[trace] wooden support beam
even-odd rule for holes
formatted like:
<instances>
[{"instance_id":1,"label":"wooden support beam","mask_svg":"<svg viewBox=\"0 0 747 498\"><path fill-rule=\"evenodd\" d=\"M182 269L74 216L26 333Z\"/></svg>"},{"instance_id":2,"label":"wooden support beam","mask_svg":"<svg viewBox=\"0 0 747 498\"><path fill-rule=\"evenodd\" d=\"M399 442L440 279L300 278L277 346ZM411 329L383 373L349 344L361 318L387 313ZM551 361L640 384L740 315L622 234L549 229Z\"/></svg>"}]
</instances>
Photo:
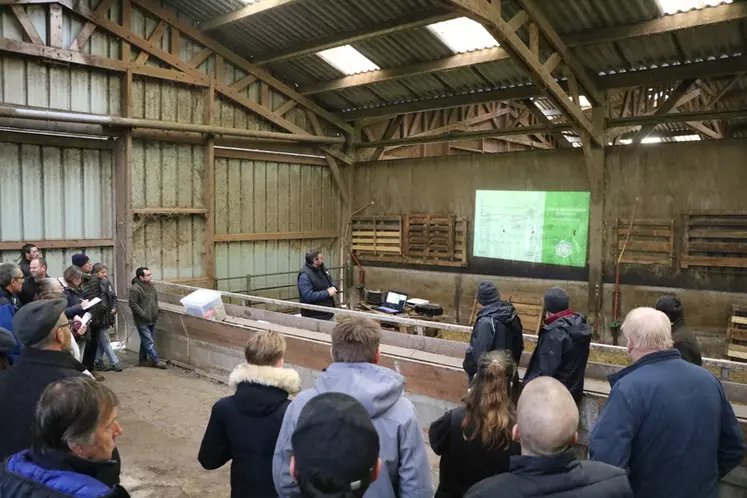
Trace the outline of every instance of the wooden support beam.
<instances>
[{"instance_id":1,"label":"wooden support beam","mask_svg":"<svg viewBox=\"0 0 747 498\"><path fill-rule=\"evenodd\" d=\"M200 52L186 63L190 66L197 67L207 60L213 52L210 48L204 47Z\"/></svg>"},{"instance_id":2,"label":"wooden support beam","mask_svg":"<svg viewBox=\"0 0 747 498\"><path fill-rule=\"evenodd\" d=\"M496 47L487 49L459 54L443 59L410 65L405 67L372 71L313 84L300 89L300 93L304 95L311 95L331 91L337 91L349 88L425 74L443 71L467 66L471 66L503 59L508 59L509 55L503 48Z\"/></svg>"},{"instance_id":3,"label":"wooden support beam","mask_svg":"<svg viewBox=\"0 0 747 498\"><path fill-rule=\"evenodd\" d=\"M108 239L105 238L101 239L53 239L34 241L36 240L12 241L6 241L0 242L0 251L9 251L20 250L24 244L30 243L40 249L69 249L105 247L110 247L114 246L114 241L110 238Z\"/></svg>"},{"instance_id":4,"label":"wooden support beam","mask_svg":"<svg viewBox=\"0 0 747 498\"><path fill-rule=\"evenodd\" d=\"M286 5L291 5L299 0L264 0L262 1L253 3L236 11L234 11L200 23L199 27L201 31L213 30L248 18L255 15L260 14L269 10Z\"/></svg>"},{"instance_id":5,"label":"wooden support beam","mask_svg":"<svg viewBox=\"0 0 747 498\"><path fill-rule=\"evenodd\" d=\"M689 80L684 80L672 91L665 102L661 103L653 114L656 115L665 115L676 109L681 104L680 101L690 90L697 80L693 79L687 79ZM637 144L641 144L643 140L651 134L657 125L658 124L650 124L642 127L640 131L633 137L633 142Z\"/></svg>"},{"instance_id":6,"label":"wooden support beam","mask_svg":"<svg viewBox=\"0 0 747 498\"><path fill-rule=\"evenodd\" d=\"M63 23L62 7L58 4L50 4L49 7L48 30L49 42L49 46L56 48L62 48L63 44L63 35L62 31Z\"/></svg>"},{"instance_id":7,"label":"wooden support beam","mask_svg":"<svg viewBox=\"0 0 747 498\"><path fill-rule=\"evenodd\" d=\"M80 31L76 37L71 43L68 49L74 51L81 51L85 47L96 28L96 24L89 22L82 27Z\"/></svg>"},{"instance_id":8,"label":"wooden support beam","mask_svg":"<svg viewBox=\"0 0 747 498\"><path fill-rule=\"evenodd\" d=\"M208 214L208 209L198 208L142 208L138 209L132 209L133 215L142 216L162 216L185 215L204 215Z\"/></svg>"},{"instance_id":9,"label":"wooden support beam","mask_svg":"<svg viewBox=\"0 0 747 498\"><path fill-rule=\"evenodd\" d=\"M328 154L325 156L329 167L331 171L340 195L345 206L350 206L350 201L351 195L347 185L342 177L342 176L336 161L331 155Z\"/></svg>"},{"instance_id":10,"label":"wooden support beam","mask_svg":"<svg viewBox=\"0 0 747 498\"><path fill-rule=\"evenodd\" d=\"M569 68L583 89L589 101L595 106L599 105L604 97L584 67L577 59L565 42L561 38L555 30L543 12L537 4L536 0L519 0L520 5L522 6L534 23L536 23L545 39L547 40L552 49L559 53L565 66Z\"/></svg>"},{"instance_id":11,"label":"wooden support beam","mask_svg":"<svg viewBox=\"0 0 747 498\"><path fill-rule=\"evenodd\" d=\"M335 231L327 231L323 232L303 232L281 233L251 233L229 234L215 234L215 243L236 242L261 241L294 240L307 240L330 239L339 237L339 233Z\"/></svg>"},{"instance_id":12,"label":"wooden support beam","mask_svg":"<svg viewBox=\"0 0 747 498\"><path fill-rule=\"evenodd\" d=\"M502 45L523 68L534 85L542 89L558 108L562 110L580 132L587 133L596 144L602 145L604 141L603 137L584 113L580 107L571 101L568 95L554 78L543 70L542 64L529 48L497 11L493 5L486 0L447 0L453 5L470 17L483 23L487 30L497 39L502 41ZM563 61L572 64L574 60L549 24L543 25L541 16L533 20L538 22L539 27L547 39L558 39L551 42L558 53L563 54ZM590 86L589 90L597 91L595 86L589 82ZM583 76L576 74L580 81ZM530 0L520 0L529 4Z\"/></svg>"},{"instance_id":13,"label":"wooden support beam","mask_svg":"<svg viewBox=\"0 0 747 498\"><path fill-rule=\"evenodd\" d=\"M45 44L38 33L36 29L30 20L23 6L21 5L11 5L11 8L16 18L19 22L28 40L34 44L44 45Z\"/></svg>"},{"instance_id":14,"label":"wooden support beam","mask_svg":"<svg viewBox=\"0 0 747 498\"><path fill-rule=\"evenodd\" d=\"M130 30L132 29L132 25L131 21L132 15L132 6L130 0L122 0L122 25L125 29ZM121 42L121 59L126 62L129 63L131 59L131 46L126 40L122 39ZM90 25L94 23L89 21Z\"/></svg>"},{"instance_id":15,"label":"wooden support beam","mask_svg":"<svg viewBox=\"0 0 747 498\"><path fill-rule=\"evenodd\" d=\"M248 86L258 80L255 76L250 74L238 81L229 86L230 89L237 92L240 92Z\"/></svg>"},{"instance_id":16,"label":"wooden support beam","mask_svg":"<svg viewBox=\"0 0 747 498\"><path fill-rule=\"evenodd\" d=\"M608 27L566 35L563 39L567 45L573 47L586 45L610 43L624 40L669 33L725 23L747 20L747 3L734 3L703 9L697 9L687 12L664 16L646 21L617 26Z\"/></svg>"},{"instance_id":17,"label":"wooden support beam","mask_svg":"<svg viewBox=\"0 0 747 498\"><path fill-rule=\"evenodd\" d=\"M206 86L205 81L199 81L184 72L148 66L139 66L119 60L89 54L81 52L16 41L5 38L0 38L0 52L5 52L25 55L53 60L71 64L86 66L100 69L124 72L131 69L135 74L182 83Z\"/></svg>"},{"instance_id":18,"label":"wooden support beam","mask_svg":"<svg viewBox=\"0 0 747 498\"><path fill-rule=\"evenodd\" d=\"M149 42L155 45L159 45L166 29L168 25L164 21L160 21L148 39ZM150 54L146 51L142 51L135 60L135 64L139 65L143 65L148 61Z\"/></svg>"},{"instance_id":19,"label":"wooden support beam","mask_svg":"<svg viewBox=\"0 0 747 498\"><path fill-rule=\"evenodd\" d=\"M393 119L389 124L384 132L382 136L382 140L389 140L393 137L395 132L399 129L404 119L404 115L400 115ZM384 151L385 147L378 147L373 153L367 160L370 161L376 161L380 159Z\"/></svg>"},{"instance_id":20,"label":"wooden support beam","mask_svg":"<svg viewBox=\"0 0 747 498\"><path fill-rule=\"evenodd\" d=\"M323 156L316 157L312 157L293 154L288 154L281 152L264 152L244 150L223 149L216 146L214 157L219 158L236 158L257 161L262 161L280 163L299 164L303 164L321 166L329 166L326 160Z\"/></svg>"},{"instance_id":21,"label":"wooden support beam","mask_svg":"<svg viewBox=\"0 0 747 498\"><path fill-rule=\"evenodd\" d=\"M298 102L305 107L346 133L353 133L353 127L346 124L341 118L326 110L314 102L310 100L255 65L250 63L230 50L204 34L188 25L171 12L157 6L150 0L132 0L145 10L166 21L197 42L211 49L232 64L272 86L275 90ZM268 0L264 0L261 4L270 3Z\"/></svg>"},{"instance_id":22,"label":"wooden support beam","mask_svg":"<svg viewBox=\"0 0 747 498\"><path fill-rule=\"evenodd\" d=\"M215 258L214 254L215 244L215 138L211 135L205 143L204 158L204 175L203 179L204 197L204 203L207 209L207 215L204 233L204 254L203 265L205 275L211 283L210 287L213 288L215 280ZM216 119L215 79L211 78L210 85L206 91L206 102L203 121L207 125L211 125Z\"/></svg>"},{"instance_id":23,"label":"wooden support beam","mask_svg":"<svg viewBox=\"0 0 747 498\"><path fill-rule=\"evenodd\" d=\"M123 133L117 142L114 164L114 179L112 186L115 205L114 210L114 235L116 243L114 247L115 273L115 283L118 294L124 296L127 291L132 273L133 237L132 188L132 135L130 130Z\"/></svg>"},{"instance_id":24,"label":"wooden support beam","mask_svg":"<svg viewBox=\"0 0 747 498\"><path fill-rule=\"evenodd\" d=\"M292 100L288 100L282 105L277 109L274 112L280 116L283 116L298 105L297 101Z\"/></svg>"},{"instance_id":25,"label":"wooden support beam","mask_svg":"<svg viewBox=\"0 0 747 498\"><path fill-rule=\"evenodd\" d=\"M541 109L538 108L531 99L523 99L521 102L535 118L538 123L543 124L551 124L551 122L544 114ZM558 147L567 149L568 148L572 148L572 146L562 133L552 133L551 135L555 140Z\"/></svg>"},{"instance_id":26,"label":"wooden support beam","mask_svg":"<svg viewBox=\"0 0 747 498\"><path fill-rule=\"evenodd\" d=\"M389 20L379 24L341 33L302 43L284 50L259 56L254 60L255 64L261 65L293 59L314 54L320 51L351 44L378 37L390 35L399 32L427 26L436 23L456 18L459 14L441 9L435 9L431 11L419 12L415 14Z\"/></svg>"},{"instance_id":27,"label":"wooden support beam","mask_svg":"<svg viewBox=\"0 0 747 498\"><path fill-rule=\"evenodd\" d=\"M215 55L215 78L219 83L224 84L226 77L224 59L221 55Z\"/></svg>"},{"instance_id":28,"label":"wooden support beam","mask_svg":"<svg viewBox=\"0 0 747 498\"><path fill-rule=\"evenodd\" d=\"M181 35L180 31L176 28L172 26L170 33L170 53L176 57L180 57L181 51Z\"/></svg>"},{"instance_id":29,"label":"wooden support beam","mask_svg":"<svg viewBox=\"0 0 747 498\"><path fill-rule=\"evenodd\" d=\"M260 105L268 109L271 109L270 94L270 87L266 83L262 82L260 85ZM321 132L317 132L316 134L321 134ZM312 114L314 113L309 113Z\"/></svg>"}]
</instances>

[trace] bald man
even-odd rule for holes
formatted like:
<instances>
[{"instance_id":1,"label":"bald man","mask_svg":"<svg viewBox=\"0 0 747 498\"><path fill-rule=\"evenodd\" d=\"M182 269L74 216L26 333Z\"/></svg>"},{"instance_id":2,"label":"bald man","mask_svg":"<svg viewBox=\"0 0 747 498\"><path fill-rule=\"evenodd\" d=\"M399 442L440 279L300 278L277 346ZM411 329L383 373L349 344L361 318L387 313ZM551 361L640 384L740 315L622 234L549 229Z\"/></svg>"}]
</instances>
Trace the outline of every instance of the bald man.
<instances>
[{"instance_id":1,"label":"bald man","mask_svg":"<svg viewBox=\"0 0 747 498\"><path fill-rule=\"evenodd\" d=\"M575 401L565 386L556 379L549 377L538 377L527 384L519 399L517 409L517 422L513 429L513 439L521 443L521 456L512 456L510 462L510 471L484 480L472 487L464 497L469 498L526 498L530 497L619 498L634 497L624 470L603 463L577 460L572 449L577 440L577 429L579 421L579 414Z\"/></svg>"},{"instance_id":2,"label":"bald man","mask_svg":"<svg viewBox=\"0 0 747 498\"><path fill-rule=\"evenodd\" d=\"M590 436L590 455L592 459L626 469L636 498L661 497L715 498L719 496L718 481L741 462L745 449L742 432L721 383L711 372L683 360L679 351L672 348L671 321L665 314L652 308L638 308L628 314L622 326L629 356L634 363L609 377L612 388L607 402Z\"/></svg>"}]
</instances>

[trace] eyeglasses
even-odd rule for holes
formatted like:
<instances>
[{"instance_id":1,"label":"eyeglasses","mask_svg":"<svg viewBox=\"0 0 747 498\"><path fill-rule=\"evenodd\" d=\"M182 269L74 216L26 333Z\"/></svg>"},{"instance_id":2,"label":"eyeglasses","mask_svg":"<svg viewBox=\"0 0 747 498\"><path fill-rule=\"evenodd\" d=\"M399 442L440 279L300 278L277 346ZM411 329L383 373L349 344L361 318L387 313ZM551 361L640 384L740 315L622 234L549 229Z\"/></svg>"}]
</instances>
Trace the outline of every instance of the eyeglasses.
<instances>
[{"instance_id":1,"label":"eyeglasses","mask_svg":"<svg viewBox=\"0 0 747 498\"><path fill-rule=\"evenodd\" d=\"M74 330L74 321L68 321L68 322L61 324L57 325L56 329L57 328L69 328L71 331Z\"/></svg>"}]
</instances>

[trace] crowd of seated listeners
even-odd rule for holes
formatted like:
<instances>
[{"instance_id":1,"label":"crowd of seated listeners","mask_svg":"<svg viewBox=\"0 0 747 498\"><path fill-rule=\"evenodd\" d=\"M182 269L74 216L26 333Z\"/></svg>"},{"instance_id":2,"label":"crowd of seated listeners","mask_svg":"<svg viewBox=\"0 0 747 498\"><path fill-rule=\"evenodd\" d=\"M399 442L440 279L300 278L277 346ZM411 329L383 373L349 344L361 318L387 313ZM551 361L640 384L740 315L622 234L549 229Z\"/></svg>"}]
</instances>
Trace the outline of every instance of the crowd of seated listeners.
<instances>
[{"instance_id":1,"label":"crowd of seated listeners","mask_svg":"<svg viewBox=\"0 0 747 498\"><path fill-rule=\"evenodd\" d=\"M431 448L440 458L438 487L434 482L423 430L413 404L405 394L405 378L381 364L381 328L377 321L357 318L339 321L331 335L331 364L303 391L298 373L284 365L285 339L274 331L252 331L245 349L245 361L233 370L228 380L235 393L214 404L197 458L204 469L216 469L230 462L231 497L377 498L624 497L673 497L714 498L719 496L719 480L742 462L745 450L742 431L719 379L698 364L697 339L684 333L673 340L672 325L684 324L681 302L671 297L659 301L656 307L631 310L622 326L631 365L610 376L611 393L589 435L588 456L577 447L583 374L589 351L590 331L585 318L571 309L567 292L555 287L545 294L546 319L522 383L518 375L518 359L523 349L520 318L492 284L482 283L478 295L482 306L464 362L467 379L462 403L431 423L427 433ZM130 496L120 484L120 458L115 441L123 430L117 420L119 401L75 356L81 357L74 317L81 303L69 297L82 283L71 269L65 290L48 280L37 281L35 299L14 311L7 332L0 332L0 348L15 355L12 365L0 372L0 461L0 498L117 498ZM15 265L0 276L4 292L14 294L22 290L23 270Z\"/></svg>"}]
</instances>

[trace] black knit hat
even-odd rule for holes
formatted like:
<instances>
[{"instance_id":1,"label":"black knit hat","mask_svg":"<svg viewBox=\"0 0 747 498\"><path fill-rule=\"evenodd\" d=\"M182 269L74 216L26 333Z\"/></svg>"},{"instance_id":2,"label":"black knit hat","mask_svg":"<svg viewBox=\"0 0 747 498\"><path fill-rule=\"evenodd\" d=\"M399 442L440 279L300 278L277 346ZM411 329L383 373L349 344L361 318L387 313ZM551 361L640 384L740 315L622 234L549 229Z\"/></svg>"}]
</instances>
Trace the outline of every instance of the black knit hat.
<instances>
[{"instance_id":1,"label":"black knit hat","mask_svg":"<svg viewBox=\"0 0 747 498\"><path fill-rule=\"evenodd\" d=\"M477 294L477 299L480 304L484 306L491 304L497 303L500 299L500 294L496 286L492 282L486 281L481 281L478 287Z\"/></svg>"},{"instance_id":2,"label":"black knit hat","mask_svg":"<svg viewBox=\"0 0 747 498\"><path fill-rule=\"evenodd\" d=\"M564 289L557 287L552 287L544 294L544 306L547 311L553 314L566 310L570 308L570 300L568 294Z\"/></svg>"},{"instance_id":3,"label":"black knit hat","mask_svg":"<svg viewBox=\"0 0 747 498\"><path fill-rule=\"evenodd\" d=\"M367 411L357 400L345 394L329 392L314 397L305 405L300 414L296 428L291 440L295 464L296 481L317 489L319 495L334 494L349 491L364 490L370 485L372 472L376 468L379 456L379 437ZM317 483L325 483L322 490Z\"/></svg>"},{"instance_id":4,"label":"black knit hat","mask_svg":"<svg viewBox=\"0 0 747 498\"><path fill-rule=\"evenodd\" d=\"M12 323L13 327L13 331L15 335L24 347L37 344L49 336L49 335L56 327L59 321L60 317L67 307L67 300L63 298L59 299L36 301L25 305L14 315Z\"/></svg>"},{"instance_id":5,"label":"black knit hat","mask_svg":"<svg viewBox=\"0 0 747 498\"><path fill-rule=\"evenodd\" d=\"M90 261L90 259L86 254L82 253L77 253L72 256L72 264L80 268Z\"/></svg>"}]
</instances>

